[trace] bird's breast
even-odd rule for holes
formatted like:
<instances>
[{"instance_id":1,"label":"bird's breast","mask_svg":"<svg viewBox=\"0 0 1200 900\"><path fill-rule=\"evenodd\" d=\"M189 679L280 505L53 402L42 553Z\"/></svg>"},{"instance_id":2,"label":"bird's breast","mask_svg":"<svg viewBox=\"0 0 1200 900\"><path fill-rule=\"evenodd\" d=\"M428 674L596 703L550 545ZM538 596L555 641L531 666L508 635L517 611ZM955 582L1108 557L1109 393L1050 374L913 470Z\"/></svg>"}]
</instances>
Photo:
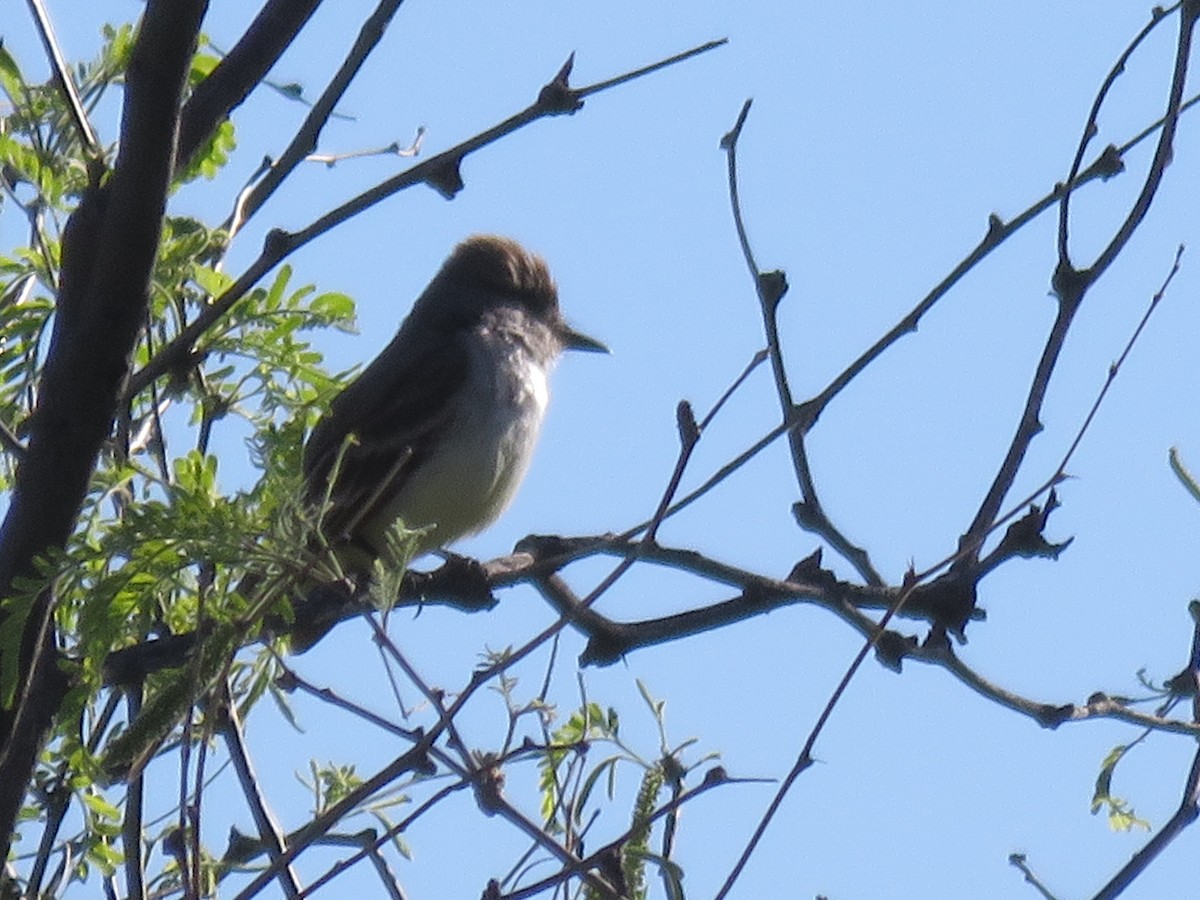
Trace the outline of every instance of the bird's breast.
<instances>
[{"instance_id":1,"label":"bird's breast","mask_svg":"<svg viewBox=\"0 0 1200 900\"><path fill-rule=\"evenodd\" d=\"M436 526L423 550L447 545L492 523L510 503L529 466L549 399L547 367L529 354L518 341L479 341L472 347L467 377L455 402L455 412L435 444L381 517L401 518L410 527Z\"/></svg>"}]
</instances>

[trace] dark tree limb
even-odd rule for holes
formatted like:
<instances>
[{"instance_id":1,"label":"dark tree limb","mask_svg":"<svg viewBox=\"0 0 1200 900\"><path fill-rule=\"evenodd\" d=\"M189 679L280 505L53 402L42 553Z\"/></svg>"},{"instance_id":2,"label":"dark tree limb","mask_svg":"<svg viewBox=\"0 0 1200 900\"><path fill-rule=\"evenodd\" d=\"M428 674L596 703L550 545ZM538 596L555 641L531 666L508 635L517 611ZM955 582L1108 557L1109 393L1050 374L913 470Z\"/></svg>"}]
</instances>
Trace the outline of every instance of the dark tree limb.
<instances>
[{"instance_id":1,"label":"dark tree limb","mask_svg":"<svg viewBox=\"0 0 1200 900\"><path fill-rule=\"evenodd\" d=\"M208 76L192 92L182 111L179 132L179 146L176 165L177 169L184 167L199 148L221 122L246 99L284 52L318 7L322 0L268 0L241 38Z\"/></svg>"},{"instance_id":2,"label":"dark tree limb","mask_svg":"<svg viewBox=\"0 0 1200 900\"><path fill-rule=\"evenodd\" d=\"M138 39L129 62L120 149L111 178L102 188L94 183L78 208L64 238L63 278L52 337L40 383L38 405L31 420L28 450L18 469L7 515L0 529L0 596L12 595L14 579L35 574L34 560L52 548L64 546L75 525L100 450L111 429L136 337L145 317L149 281L175 158L175 138L183 87L207 3L203 0L152 0L147 4ZM67 685L57 666L51 595L43 591L26 621L19 670L28 676L13 708L0 712L0 856L7 856L17 814L34 764Z\"/></svg>"}]
</instances>

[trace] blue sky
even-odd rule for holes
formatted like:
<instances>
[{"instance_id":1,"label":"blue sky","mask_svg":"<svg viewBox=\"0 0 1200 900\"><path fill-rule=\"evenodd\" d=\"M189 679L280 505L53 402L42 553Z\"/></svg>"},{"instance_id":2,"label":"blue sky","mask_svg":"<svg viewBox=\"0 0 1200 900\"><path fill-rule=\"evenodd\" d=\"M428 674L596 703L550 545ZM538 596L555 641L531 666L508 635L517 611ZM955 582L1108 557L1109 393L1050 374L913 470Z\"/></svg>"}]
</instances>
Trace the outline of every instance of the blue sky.
<instances>
[{"instance_id":1,"label":"blue sky","mask_svg":"<svg viewBox=\"0 0 1200 900\"><path fill-rule=\"evenodd\" d=\"M408 2L341 108L355 119L330 123L320 150L337 153L406 139L425 125L427 153L440 151L523 108L574 50L576 84L591 83L718 36L730 44L694 61L591 98L579 114L540 122L465 160L466 189L452 202L419 188L388 200L295 255L296 279L357 298L361 334L320 340L334 369L370 360L457 239L477 230L511 234L546 256L569 318L615 352L563 360L543 441L520 497L496 527L456 549L482 558L503 554L524 534L621 531L651 513L676 457L675 403L686 397L704 412L763 343L755 298L733 234L720 141L747 96L755 101L739 147L744 210L760 265L789 273L781 322L794 393L809 397L911 308L984 234L989 213L1013 217L1064 177L1097 86L1149 13L1142 5L1047 2L901 4ZM1006 856L1018 850L1062 898L1093 893L1146 839L1113 832L1087 808L1100 760L1135 730L1101 721L1047 731L980 698L939 670L908 664L900 677L870 662L856 678L733 897L1034 897ZM1137 670L1159 681L1182 668L1191 634L1186 605L1199 589L1195 549L1200 513L1166 467L1171 445L1199 470L1197 263L1190 254L1075 458L1048 536L1076 541L1058 562L1013 561L983 583L987 622L972 625L960 655L987 678L1046 703L1082 702L1094 691L1138 695ZM828 409L809 440L816 480L828 512L892 582L951 553L1003 454L1052 316L1053 219L1043 216L988 259ZM697 638L633 653L623 664L584 673L591 698L621 707L631 743L653 754L656 740L633 683L640 677L664 700L673 739L695 736L736 776L781 778L860 642L845 626L824 612L799 606ZM1053 471L1181 243L1196 244L1194 173L1200 162L1196 123L1186 118L1162 192L1143 228L1087 300L1065 352L1018 490L1030 490ZM796 487L781 443L661 531L660 540L778 576L819 545L790 520ZM524 846L508 825L481 818L467 796L408 836L417 858L398 867L413 896L475 896ZM522 643L554 618L533 590L514 590L487 616L433 611L393 620L392 633L432 682L456 691L483 648ZM296 737L265 707L250 732L269 795L285 822L298 822L308 800L292 776L310 758L353 757L365 774L399 748L315 706L299 704L308 732ZM691 897L712 896L769 800L773 786L739 784L701 798L685 812L678 849ZM303 168L257 218L231 254L231 272L252 259L267 228L294 228L405 165L385 158ZM181 191L174 208L216 221L264 154L277 153L305 111L262 90L237 114L240 153L221 180ZM1175 30L1173 21L1153 36L1118 83L1095 146L1123 141L1163 112ZM1155 736L1119 768L1115 790L1157 827L1174 811L1193 749L1185 739ZM705 435L683 486L694 486L778 421L767 370L758 372ZM370 5L349 0L326 8L271 76L318 93ZM296 663L310 678L389 710L367 629L355 623ZM725 592L666 571L630 576L600 607L614 617L643 618L725 598ZM1085 261L1125 213L1150 154L1139 149L1124 176L1090 188L1075 203L1075 252ZM93 53L100 21L133 18L141 5L113 0L79 12L69 3L49 4L70 58ZM1190 896L1196 833L1186 833L1125 897ZM5 45L33 72L43 66L15 2L4 22ZM231 46L250 13L217 1L205 30L217 46ZM502 723L499 700L481 694L467 726L483 749ZM248 476L240 438L222 445L222 481L235 488ZM557 670L555 695L564 708L578 698L569 661ZM507 790L528 799L537 773L514 766ZM604 568L590 564L568 576L585 593ZM518 672L532 692L546 663L543 657ZM96 121L106 140L116 138L115 107ZM2 222L5 247L20 239L20 223ZM573 661L583 642L569 634L560 658ZM824 562L848 578L851 570L827 548ZM250 826L230 793L228 819Z\"/></svg>"}]
</instances>

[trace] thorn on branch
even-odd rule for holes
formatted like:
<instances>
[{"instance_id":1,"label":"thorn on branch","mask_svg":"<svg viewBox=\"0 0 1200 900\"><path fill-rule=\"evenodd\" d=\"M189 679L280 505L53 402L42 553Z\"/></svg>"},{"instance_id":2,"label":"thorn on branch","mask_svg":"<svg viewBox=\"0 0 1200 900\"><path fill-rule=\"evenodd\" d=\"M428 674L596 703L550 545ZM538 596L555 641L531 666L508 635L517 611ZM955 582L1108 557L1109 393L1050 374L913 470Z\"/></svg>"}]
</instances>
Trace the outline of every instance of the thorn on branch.
<instances>
[{"instance_id":1,"label":"thorn on branch","mask_svg":"<svg viewBox=\"0 0 1200 900\"><path fill-rule=\"evenodd\" d=\"M765 306L773 313L789 288L785 272L781 269L768 272L759 273L757 277L757 286L760 298Z\"/></svg>"},{"instance_id":2,"label":"thorn on branch","mask_svg":"<svg viewBox=\"0 0 1200 900\"><path fill-rule=\"evenodd\" d=\"M1052 277L1051 286L1054 294L1060 302L1078 304L1083 294L1090 285L1092 280L1091 271L1078 269L1063 258L1058 264Z\"/></svg>"},{"instance_id":3,"label":"thorn on branch","mask_svg":"<svg viewBox=\"0 0 1200 900\"><path fill-rule=\"evenodd\" d=\"M464 182L461 175L461 157L456 157L447 158L439 165L431 169L425 178L425 182L447 200L453 199L464 187Z\"/></svg>"},{"instance_id":4,"label":"thorn on branch","mask_svg":"<svg viewBox=\"0 0 1200 900\"><path fill-rule=\"evenodd\" d=\"M887 668L897 673L901 673L903 659L918 649L918 642L913 636L905 636L893 631L888 630L881 633L875 645L875 654L878 661Z\"/></svg>"},{"instance_id":5,"label":"thorn on branch","mask_svg":"<svg viewBox=\"0 0 1200 900\"><path fill-rule=\"evenodd\" d=\"M182 396L187 389L196 370L204 363L208 355L205 351L194 350L172 355L166 358L166 366L164 372L166 379L164 394L169 397Z\"/></svg>"},{"instance_id":6,"label":"thorn on branch","mask_svg":"<svg viewBox=\"0 0 1200 900\"><path fill-rule=\"evenodd\" d=\"M593 629L587 645L580 655L578 662L581 667L595 666L600 667L609 666L623 659L628 647L627 641L619 634L611 629L600 630Z\"/></svg>"},{"instance_id":7,"label":"thorn on branch","mask_svg":"<svg viewBox=\"0 0 1200 900\"><path fill-rule=\"evenodd\" d=\"M226 850L221 858L222 862L240 865L249 863L264 852L263 840L246 835L234 826L230 830Z\"/></svg>"},{"instance_id":8,"label":"thorn on branch","mask_svg":"<svg viewBox=\"0 0 1200 900\"><path fill-rule=\"evenodd\" d=\"M619 847L614 847L605 848L597 857L597 873L612 887L615 892L614 896L622 898L631 896L623 867L622 855Z\"/></svg>"},{"instance_id":9,"label":"thorn on branch","mask_svg":"<svg viewBox=\"0 0 1200 900\"><path fill-rule=\"evenodd\" d=\"M283 692L289 694L294 693L299 685L295 671L285 668L276 678L274 684Z\"/></svg>"},{"instance_id":10,"label":"thorn on branch","mask_svg":"<svg viewBox=\"0 0 1200 900\"><path fill-rule=\"evenodd\" d=\"M475 793L477 802L481 810L490 817L504 810L503 790L505 783L505 776L497 758L491 754L483 754L479 761L480 767L475 777Z\"/></svg>"},{"instance_id":11,"label":"thorn on branch","mask_svg":"<svg viewBox=\"0 0 1200 900\"><path fill-rule=\"evenodd\" d=\"M737 142L751 107L752 103L752 98L748 98L744 103L742 108L734 125L731 130L722 137L719 145L721 149L727 152L735 148Z\"/></svg>"},{"instance_id":12,"label":"thorn on branch","mask_svg":"<svg viewBox=\"0 0 1200 900\"><path fill-rule=\"evenodd\" d=\"M176 827L168 831L162 841L162 851L172 857L179 865L181 871L187 871L186 835L182 829Z\"/></svg>"},{"instance_id":13,"label":"thorn on branch","mask_svg":"<svg viewBox=\"0 0 1200 900\"><path fill-rule=\"evenodd\" d=\"M555 77L540 90L535 106L548 114L572 114L582 108L584 104L578 93L570 87L569 78L573 68L575 55L573 51Z\"/></svg>"},{"instance_id":14,"label":"thorn on branch","mask_svg":"<svg viewBox=\"0 0 1200 900\"><path fill-rule=\"evenodd\" d=\"M702 781L702 786L705 787L722 784L729 781L729 776L725 768L719 764L707 770Z\"/></svg>"},{"instance_id":15,"label":"thorn on branch","mask_svg":"<svg viewBox=\"0 0 1200 900\"><path fill-rule=\"evenodd\" d=\"M1047 558L1055 560L1073 543L1073 537L1059 543L1050 542L1045 538L1044 533L1050 515L1060 504L1053 490L1044 508L1032 504L1026 515L1015 521L1008 527L998 549L1005 556L1018 556L1024 558Z\"/></svg>"},{"instance_id":16,"label":"thorn on branch","mask_svg":"<svg viewBox=\"0 0 1200 900\"><path fill-rule=\"evenodd\" d=\"M412 771L420 775L431 776L438 774L438 768L428 754L427 748L423 747L419 742L424 740L424 730L418 727L414 733L419 744L406 754L411 763Z\"/></svg>"},{"instance_id":17,"label":"thorn on branch","mask_svg":"<svg viewBox=\"0 0 1200 900\"><path fill-rule=\"evenodd\" d=\"M926 653L933 655L940 660L948 661L953 658L953 648L945 628L939 625L934 625L930 630L921 646Z\"/></svg>"},{"instance_id":18,"label":"thorn on branch","mask_svg":"<svg viewBox=\"0 0 1200 900\"><path fill-rule=\"evenodd\" d=\"M677 404L676 417L681 445L684 449L693 447L700 438L700 427L697 422L691 404L686 400L682 400Z\"/></svg>"},{"instance_id":19,"label":"thorn on branch","mask_svg":"<svg viewBox=\"0 0 1200 900\"><path fill-rule=\"evenodd\" d=\"M282 258L291 252L294 236L285 230L273 227L264 238L263 256L268 259L275 260Z\"/></svg>"},{"instance_id":20,"label":"thorn on branch","mask_svg":"<svg viewBox=\"0 0 1200 900\"><path fill-rule=\"evenodd\" d=\"M1114 144L1108 144L1093 164L1092 169L1102 180L1106 181L1125 171L1125 165L1121 155L1121 151Z\"/></svg>"},{"instance_id":21,"label":"thorn on branch","mask_svg":"<svg viewBox=\"0 0 1200 900\"><path fill-rule=\"evenodd\" d=\"M1075 708L1073 704L1067 704L1056 706L1046 704L1039 707L1035 715L1036 722L1044 728L1055 729L1072 718Z\"/></svg>"},{"instance_id":22,"label":"thorn on branch","mask_svg":"<svg viewBox=\"0 0 1200 900\"><path fill-rule=\"evenodd\" d=\"M813 508L808 502L801 500L793 504L792 509L792 513L798 525L803 529L807 531L813 531L817 525L821 522L822 517L820 511Z\"/></svg>"},{"instance_id":23,"label":"thorn on branch","mask_svg":"<svg viewBox=\"0 0 1200 900\"><path fill-rule=\"evenodd\" d=\"M929 583L916 585L912 590L913 595L909 602L929 611L931 618L961 641L965 641L965 627L970 620L976 617L976 588L973 580L954 574L946 574ZM905 588L908 587L909 575L905 575Z\"/></svg>"},{"instance_id":24,"label":"thorn on branch","mask_svg":"<svg viewBox=\"0 0 1200 900\"><path fill-rule=\"evenodd\" d=\"M837 584L837 579L831 571L822 568L822 550L819 546L815 551L794 565L786 580L792 582L813 584L825 588L834 588Z\"/></svg>"}]
</instances>

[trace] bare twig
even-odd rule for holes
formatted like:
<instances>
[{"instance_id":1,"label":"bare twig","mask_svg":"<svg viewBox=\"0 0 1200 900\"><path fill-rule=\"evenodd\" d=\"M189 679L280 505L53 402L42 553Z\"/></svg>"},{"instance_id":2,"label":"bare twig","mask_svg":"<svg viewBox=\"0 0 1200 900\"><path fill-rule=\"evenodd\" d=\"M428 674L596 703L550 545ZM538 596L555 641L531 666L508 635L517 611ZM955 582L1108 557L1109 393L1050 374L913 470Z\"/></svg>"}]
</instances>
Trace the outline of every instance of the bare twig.
<instances>
[{"instance_id":1,"label":"bare twig","mask_svg":"<svg viewBox=\"0 0 1200 900\"><path fill-rule=\"evenodd\" d=\"M403 0L380 0L370 16L365 20L353 45L331 80L310 111L287 147L261 180L256 183L242 207L243 221L251 218L288 176L316 147L319 136L334 109L370 54L382 39L387 27Z\"/></svg>"},{"instance_id":2,"label":"bare twig","mask_svg":"<svg viewBox=\"0 0 1200 900\"><path fill-rule=\"evenodd\" d=\"M1015 233L1059 202L1062 190L1061 185L1006 222L992 215L986 236L936 285L891 329L833 379L824 389L802 405L803 416L798 414L772 429L743 452L720 468L706 481L674 503L666 514L669 518L696 502L791 429L807 421L815 421L832 401L855 377L903 336L915 332L920 320L970 271ZM1109 148L1068 186L1072 192L1094 181L1113 177L1122 171L1121 157L1161 127L1164 120L1159 119L1119 147ZM625 532L623 536L632 537L649 525L644 521ZM1181 107L1181 112L1200 102L1199 94Z\"/></svg>"},{"instance_id":3,"label":"bare twig","mask_svg":"<svg viewBox=\"0 0 1200 900\"><path fill-rule=\"evenodd\" d=\"M278 859L286 849L286 839L283 831L269 808L263 795L245 742L239 714L231 693L227 686L219 730L224 740L240 784L256 826L259 839L272 860ZM284 895L290 898L298 898L302 892L298 874L291 865L281 865L278 871L279 884Z\"/></svg>"},{"instance_id":4,"label":"bare twig","mask_svg":"<svg viewBox=\"0 0 1200 900\"><path fill-rule=\"evenodd\" d=\"M1151 19L1133 39L1118 58L1104 80L1089 112L1066 182L1070 184L1074 182L1079 172L1087 147L1099 131L1098 121L1100 111L1110 90L1125 69L1128 62L1136 50L1155 28L1179 7L1179 2L1169 10L1164 11L1161 7L1155 7L1151 15ZM1061 262L1069 265L1069 219L1070 191L1064 191L1059 206L1058 241L1058 254Z\"/></svg>"},{"instance_id":5,"label":"bare twig","mask_svg":"<svg viewBox=\"0 0 1200 900\"><path fill-rule=\"evenodd\" d=\"M1180 29L1167 106L1156 150L1140 192L1129 213L1108 244L1089 268L1080 270L1071 263L1066 251L1066 225L1061 223L1059 241L1060 255L1052 283L1058 299L1058 311L1037 366L1015 435L991 485L975 516L960 540L960 546L969 549L955 564L955 571L964 575L975 566L983 538L993 526L995 518L1016 477L1029 446L1041 429L1040 414L1049 383L1072 322L1088 290L1121 252L1148 211L1173 153L1174 136L1181 108L1195 21L1200 9L1192 0L1179 5ZM1102 99L1114 75L1110 75L1100 93ZM1059 202L1065 204L1070 192L1064 189ZM1131 46L1135 48L1143 35L1139 35Z\"/></svg>"},{"instance_id":6,"label":"bare twig","mask_svg":"<svg viewBox=\"0 0 1200 900\"><path fill-rule=\"evenodd\" d=\"M803 528L824 537L835 550L848 560L868 583L881 586L883 582L864 549L850 542L825 513L819 498L807 454L805 438L816 417L808 415L808 407L797 409L788 380L778 328L778 307L789 286L783 271L762 272L755 260L745 226L738 189L737 145L751 106L751 100L746 100L732 129L722 138L721 147L726 151L730 200L739 242L757 294L783 421L794 421L796 425L787 431L790 453L802 498L792 508L797 521Z\"/></svg>"},{"instance_id":7,"label":"bare twig","mask_svg":"<svg viewBox=\"0 0 1200 900\"><path fill-rule=\"evenodd\" d=\"M42 0L26 0L36 23L38 33L53 70L55 78L64 95L74 124L84 148L86 156L93 160L100 160L103 155L98 139L85 111L77 88L74 82L69 68L62 53L50 19Z\"/></svg>"},{"instance_id":8,"label":"bare twig","mask_svg":"<svg viewBox=\"0 0 1200 900\"><path fill-rule=\"evenodd\" d=\"M1031 885L1042 896L1043 900L1058 900L1055 896L1046 888L1028 865L1025 854L1015 853L1010 855L1008 859L1009 863L1021 871L1025 881Z\"/></svg>"},{"instance_id":9,"label":"bare twig","mask_svg":"<svg viewBox=\"0 0 1200 900\"><path fill-rule=\"evenodd\" d=\"M1058 708L1029 701L986 681L958 660L944 634L936 632L923 647L901 647L905 657L922 658L941 664L966 684L1001 705L1029 715L1047 727L1055 727L1066 721L1099 716L1110 716L1132 721L1144 718L1146 728L1200 734L1200 728L1134 712L1125 705L1102 696L1095 697L1084 707L1066 705ZM812 763L812 752L816 741L844 692L871 650L880 646L891 618L900 612L921 583L948 564L953 568L976 554L977 546L961 544L958 552L920 573L909 571L904 588L853 659L810 732L792 768L785 777L731 872L716 896L720 900L731 890L795 781ZM1177 251L1173 265L1128 342L1120 358L1110 368L1108 377L1089 413L1055 473L1038 491L1035 498L1061 480L1066 465L1085 434L1115 377L1177 272L1182 251L1182 246ZM1176 814L1180 818L1192 817L1185 824L1200 816L1200 794L1195 782L1190 782L1188 797L1193 806ZM1002 524L1030 502L1031 498L997 521L980 539ZM1200 767L1200 754L1193 768Z\"/></svg>"},{"instance_id":10,"label":"bare twig","mask_svg":"<svg viewBox=\"0 0 1200 900\"><path fill-rule=\"evenodd\" d=\"M397 140L385 146L345 152L340 154L326 153L311 153L305 157L305 162L314 162L323 164L332 169L337 163L348 160L380 156L395 156L403 158L410 158L419 155L425 133L425 127L418 127L416 134L411 143L403 147Z\"/></svg>"},{"instance_id":11,"label":"bare twig","mask_svg":"<svg viewBox=\"0 0 1200 900\"><path fill-rule=\"evenodd\" d=\"M125 810L122 823L122 841L126 887L130 900L145 900L145 863L142 853L145 781L140 773L130 781L126 794ZM128 709L127 720L131 722L137 717L142 705L143 689L139 686L125 691Z\"/></svg>"},{"instance_id":12,"label":"bare twig","mask_svg":"<svg viewBox=\"0 0 1200 900\"><path fill-rule=\"evenodd\" d=\"M580 88L575 93L582 99L591 95L628 82L720 47L728 43L728 38L720 38L697 46L683 52L621 75Z\"/></svg>"}]
</instances>

